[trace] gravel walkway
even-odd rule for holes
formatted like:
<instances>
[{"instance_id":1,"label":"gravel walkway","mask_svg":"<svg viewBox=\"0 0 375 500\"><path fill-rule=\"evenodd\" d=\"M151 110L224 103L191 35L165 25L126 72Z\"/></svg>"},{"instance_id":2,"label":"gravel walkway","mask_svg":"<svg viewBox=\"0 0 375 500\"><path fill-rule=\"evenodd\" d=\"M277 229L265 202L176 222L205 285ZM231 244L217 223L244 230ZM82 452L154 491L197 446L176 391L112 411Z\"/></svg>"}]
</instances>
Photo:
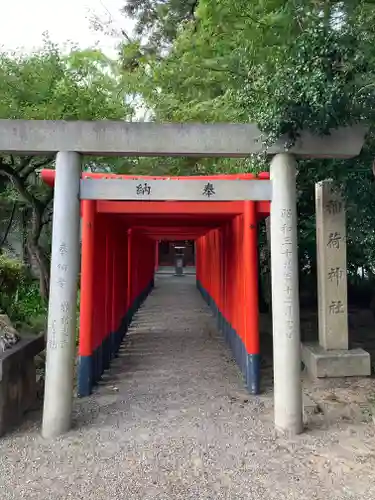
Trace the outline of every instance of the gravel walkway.
<instances>
[{"instance_id":1,"label":"gravel walkway","mask_svg":"<svg viewBox=\"0 0 375 500\"><path fill-rule=\"evenodd\" d=\"M75 427L69 434L55 441L44 441L39 434L40 413L33 414L23 428L0 441L0 499L83 499L88 500L163 499L258 499L375 499L375 445L373 424L341 422L326 427L317 425L301 436L289 441L273 435L272 389L268 387L261 397L249 397L244 390L239 374L221 337L216 333L213 319L195 288L192 276L180 278L159 276L156 288L137 315L120 355L94 395L89 398L75 401Z\"/></svg>"}]
</instances>

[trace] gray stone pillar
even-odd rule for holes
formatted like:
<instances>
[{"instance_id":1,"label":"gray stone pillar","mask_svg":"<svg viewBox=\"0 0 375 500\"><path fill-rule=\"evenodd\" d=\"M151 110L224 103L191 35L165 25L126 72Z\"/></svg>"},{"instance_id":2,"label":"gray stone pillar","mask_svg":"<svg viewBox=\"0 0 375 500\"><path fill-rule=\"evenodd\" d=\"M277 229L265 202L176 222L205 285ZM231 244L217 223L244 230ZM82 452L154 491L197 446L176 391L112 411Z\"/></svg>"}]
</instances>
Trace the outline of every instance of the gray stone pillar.
<instances>
[{"instance_id":1,"label":"gray stone pillar","mask_svg":"<svg viewBox=\"0 0 375 500\"><path fill-rule=\"evenodd\" d=\"M183 274L183 256L181 255L175 255L175 275L178 276L182 276Z\"/></svg>"},{"instance_id":2,"label":"gray stone pillar","mask_svg":"<svg viewBox=\"0 0 375 500\"><path fill-rule=\"evenodd\" d=\"M77 285L80 255L79 233L80 223L80 201L79 197L80 183L80 155L73 152L58 152L56 159L56 175L54 199L50 289L46 357L46 372L42 432L43 438L55 437L69 430L71 423L71 418L73 395L73 380L77 307Z\"/></svg>"},{"instance_id":3,"label":"gray stone pillar","mask_svg":"<svg viewBox=\"0 0 375 500\"><path fill-rule=\"evenodd\" d=\"M371 373L370 355L361 349L349 350L347 284L346 235L346 224L345 203L342 195L331 180L326 180L316 184L316 223L317 257L318 311L319 335L319 343L307 343L303 345L302 352L303 361L309 372L315 377L367 376Z\"/></svg>"},{"instance_id":4,"label":"gray stone pillar","mask_svg":"<svg viewBox=\"0 0 375 500\"><path fill-rule=\"evenodd\" d=\"M287 434L296 434L302 432L303 428L300 340L299 291L298 267L297 226L296 193L296 161L292 155L284 153L276 155L271 162L270 175L272 182L272 195L270 228L271 238L271 261L273 344L275 426L277 430Z\"/></svg>"},{"instance_id":5,"label":"gray stone pillar","mask_svg":"<svg viewBox=\"0 0 375 500\"><path fill-rule=\"evenodd\" d=\"M319 343L325 349L348 349L348 325L347 302L347 273L346 250L346 222L344 201L339 191L335 190L333 182L327 180L316 184L316 222L317 256L318 307L319 321Z\"/></svg>"}]
</instances>

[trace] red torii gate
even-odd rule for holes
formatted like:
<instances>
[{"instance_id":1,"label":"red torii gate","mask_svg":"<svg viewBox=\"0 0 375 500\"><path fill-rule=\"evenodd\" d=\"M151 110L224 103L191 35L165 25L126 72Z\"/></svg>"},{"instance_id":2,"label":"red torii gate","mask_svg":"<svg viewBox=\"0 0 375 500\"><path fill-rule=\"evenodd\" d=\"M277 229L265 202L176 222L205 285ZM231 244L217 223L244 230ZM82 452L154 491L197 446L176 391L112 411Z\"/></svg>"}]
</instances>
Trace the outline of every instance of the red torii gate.
<instances>
[{"instance_id":1,"label":"red torii gate","mask_svg":"<svg viewBox=\"0 0 375 500\"><path fill-rule=\"evenodd\" d=\"M267 138L254 123L159 123L101 120L97 121L31 120L0 120L0 151L7 154L42 156L51 154L56 155L56 183L54 197L50 295L49 299L46 358L46 374L42 430L43 437L55 437L67 431L71 425L73 398L72 386L78 270L80 249L79 232L80 203L84 200L83 212L91 214L85 227L91 242L96 243L95 227L107 236L99 242L99 247L85 245L84 267L97 260L96 253L105 256L105 272L94 269L108 291L108 295L99 294L96 277L91 271L91 286L84 292L83 301L107 298L119 288L118 268L129 285L124 294L128 304L135 304L133 297L140 297L141 279L148 276L139 261L153 240L133 228L136 223L148 226L157 217L164 225L167 211L175 210L174 216L178 224L186 224L186 220L200 219L203 228L209 222L218 224L203 237L196 236L200 255L198 265L198 284L215 310L225 307L224 321L226 330L243 350L250 337L245 327L233 334L236 317L230 318L234 307L232 290L236 266L240 266L247 248L254 250L256 217L265 212L256 200L271 200L270 215L273 343L274 347L274 424L278 433L297 434L303 431L302 390L300 372L301 360L297 231L296 180L298 159L306 158L352 158L361 152L368 129L363 123L333 130L323 136L302 128L293 145L289 147L289 137L281 136L266 148ZM270 164L270 180L263 181L214 178L215 194L207 180L189 178L180 181L173 179L150 179L144 192L139 180L110 178L104 179L81 178L82 156L243 158L260 153L272 157ZM250 274L241 267L241 286L237 284L240 297L245 298L242 304L248 306L250 294ZM120 305L120 297L115 302L105 301L105 325L113 324ZM212 275L207 275L207 268L223 270L224 276L219 282L220 287L214 288ZM258 355L247 355L247 369L257 366ZM90 319L93 326L90 349L94 349L95 317ZM119 222L123 224L124 231L117 231L109 226ZM110 204L106 201L146 202L138 205L131 203ZM201 265L208 253L220 259L206 261ZM105 336L102 329L98 339L102 349ZM111 273L111 286L102 279ZM152 201L165 203L154 204L155 211L151 213ZM114 256L109 252L110 248L118 248ZM199 202L205 202L199 212ZM209 193L214 194L206 204ZM129 251L124 259L125 246ZM173 205L170 200L182 202ZM242 314L248 315L246 306ZM93 363L92 353L88 365ZM229 203L236 200L244 203ZM166 210L157 210L162 205Z\"/></svg>"},{"instance_id":2,"label":"red torii gate","mask_svg":"<svg viewBox=\"0 0 375 500\"><path fill-rule=\"evenodd\" d=\"M197 287L217 318L219 327L226 339L243 374L250 394L258 394L260 389L260 364L259 337L257 227L258 221L270 214L270 201L125 201L81 200L82 235L79 356L78 392L80 396L88 396L117 352L134 314L153 287L157 253L156 246L159 239L195 239ZM173 178L180 180L203 179L209 182L217 180L270 180L267 172L257 175L247 174L183 177ZM165 177L83 173L82 177L88 179L134 179L142 181L161 179ZM49 186L54 186L55 170L42 170L41 177Z\"/></svg>"}]
</instances>

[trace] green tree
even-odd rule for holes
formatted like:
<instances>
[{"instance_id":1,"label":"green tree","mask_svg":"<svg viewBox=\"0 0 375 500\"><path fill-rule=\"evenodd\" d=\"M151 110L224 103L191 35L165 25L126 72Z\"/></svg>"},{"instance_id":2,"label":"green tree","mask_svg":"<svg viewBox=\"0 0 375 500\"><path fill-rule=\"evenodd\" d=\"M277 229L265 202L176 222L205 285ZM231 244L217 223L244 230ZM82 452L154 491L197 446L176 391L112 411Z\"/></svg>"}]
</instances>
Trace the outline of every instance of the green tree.
<instances>
[{"instance_id":1,"label":"green tree","mask_svg":"<svg viewBox=\"0 0 375 500\"><path fill-rule=\"evenodd\" d=\"M287 136L286 147L291 146L302 129L309 129L318 134L327 134L330 129L364 120L372 126L364 149L359 157L349 161L327 160L300 161L298 179L299 193L301 269L313 269L315 257L314 182L331 176L343 187L347 195L349 260L350 267L355 273L358 266L371 266L374 261L375 242L373 236L375 213L375 197L371 166L375 152L373 129L375 105L374 65L375 49L375 12L372 2L353 0L348 2L328 1L277 0L249 2L245 0L200 0L193 19L180 23L171 40L170 48L162 54L139 52L138 64L132 73L125 73L124 78L139 93L157 121L256 122L271 142L283 135ZM259 159L249 158L243 161L231 160L210 162L201 161L193 165L183 165L192 171L219 171L250 170L268 167ZM125 40L122 53L126 53L129 43ZM158 31L159 20L154 25ZM172 5L166 2L165 8Z\"/></svg>"},{"instance_id":2,"label":"green tree","mask_svg":"<svg viewBox=\"0 0 375 500\"><path fill-rule=\"evenodd\" d=\"M123 10L125 14L136 21L135 32L136 36L144 41L148 47L153 47L156 52L160 52L169 47L176 37L179 30L185 23L194 19L199 0L127 0Z\"/></svg>"},{"instance_id":3,"label":"green tree","mask_svg":"<svg viewBox=\"0 0 375 500\"><path fill-rule=\"evenodd\" d=\"M65 120L128 119L131 115L131 109L125 102L125 97L117 64L105 56L98 49L79 50L73 46L66 55L47 40L45 45L41 50L31 54L0 54L0 119L61 119ZM52 192L40 182L37 174L39 169L49 166L53 167L54 157L41 157L2 155L0 159L0 174L8 180L2 193L3 198L16 202L29 213L29 228L27 238L27 248L30 260L37 264L39 270L41 295L47 299L49 284L49 261L48 254L40 243L40 236L44 226L49 223L52 211Z\"/></svg>"}]
</instances>

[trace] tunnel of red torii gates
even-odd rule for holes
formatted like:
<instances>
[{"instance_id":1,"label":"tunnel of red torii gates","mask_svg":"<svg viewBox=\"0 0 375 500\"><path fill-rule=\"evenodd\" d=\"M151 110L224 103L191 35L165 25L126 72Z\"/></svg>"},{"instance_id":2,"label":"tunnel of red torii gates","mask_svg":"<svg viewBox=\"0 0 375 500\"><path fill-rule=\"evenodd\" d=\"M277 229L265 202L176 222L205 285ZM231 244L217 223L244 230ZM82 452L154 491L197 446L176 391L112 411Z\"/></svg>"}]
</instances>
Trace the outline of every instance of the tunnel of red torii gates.
<instances>
[{"instance_id":1,"label":"tunnel of red torii gates","mask_svg":"<svg viewBox=\"0 0 375 500\"><path fill-rule=\"evenodd\" d=\"M87 397L115 356L135 313L154 286L154 277L158 256L158 245L160 240L194 240L195 246L196 280L198 289L216 317L217 323L232 351L235 359L243 374L249 393L258 394L260 389L260 353L259 340L257 223L271 212L269 201L148 201L125 201L81 200L81 236L82 240L81 263L79 351L78 394ZM184 177L176 177L175 180L207 179L208 189L214 189L215 180L252 179L260 181L269 180L269 174L264 172L256 176L251 174ZM112 178L140 180L140 189L147 189L147 179L167 179L162 177L88 173L84 172L82 178ZM53 187L55 178L55 170L43 170L41 176L45 183Z\"/></svg>"}]
</instances>

